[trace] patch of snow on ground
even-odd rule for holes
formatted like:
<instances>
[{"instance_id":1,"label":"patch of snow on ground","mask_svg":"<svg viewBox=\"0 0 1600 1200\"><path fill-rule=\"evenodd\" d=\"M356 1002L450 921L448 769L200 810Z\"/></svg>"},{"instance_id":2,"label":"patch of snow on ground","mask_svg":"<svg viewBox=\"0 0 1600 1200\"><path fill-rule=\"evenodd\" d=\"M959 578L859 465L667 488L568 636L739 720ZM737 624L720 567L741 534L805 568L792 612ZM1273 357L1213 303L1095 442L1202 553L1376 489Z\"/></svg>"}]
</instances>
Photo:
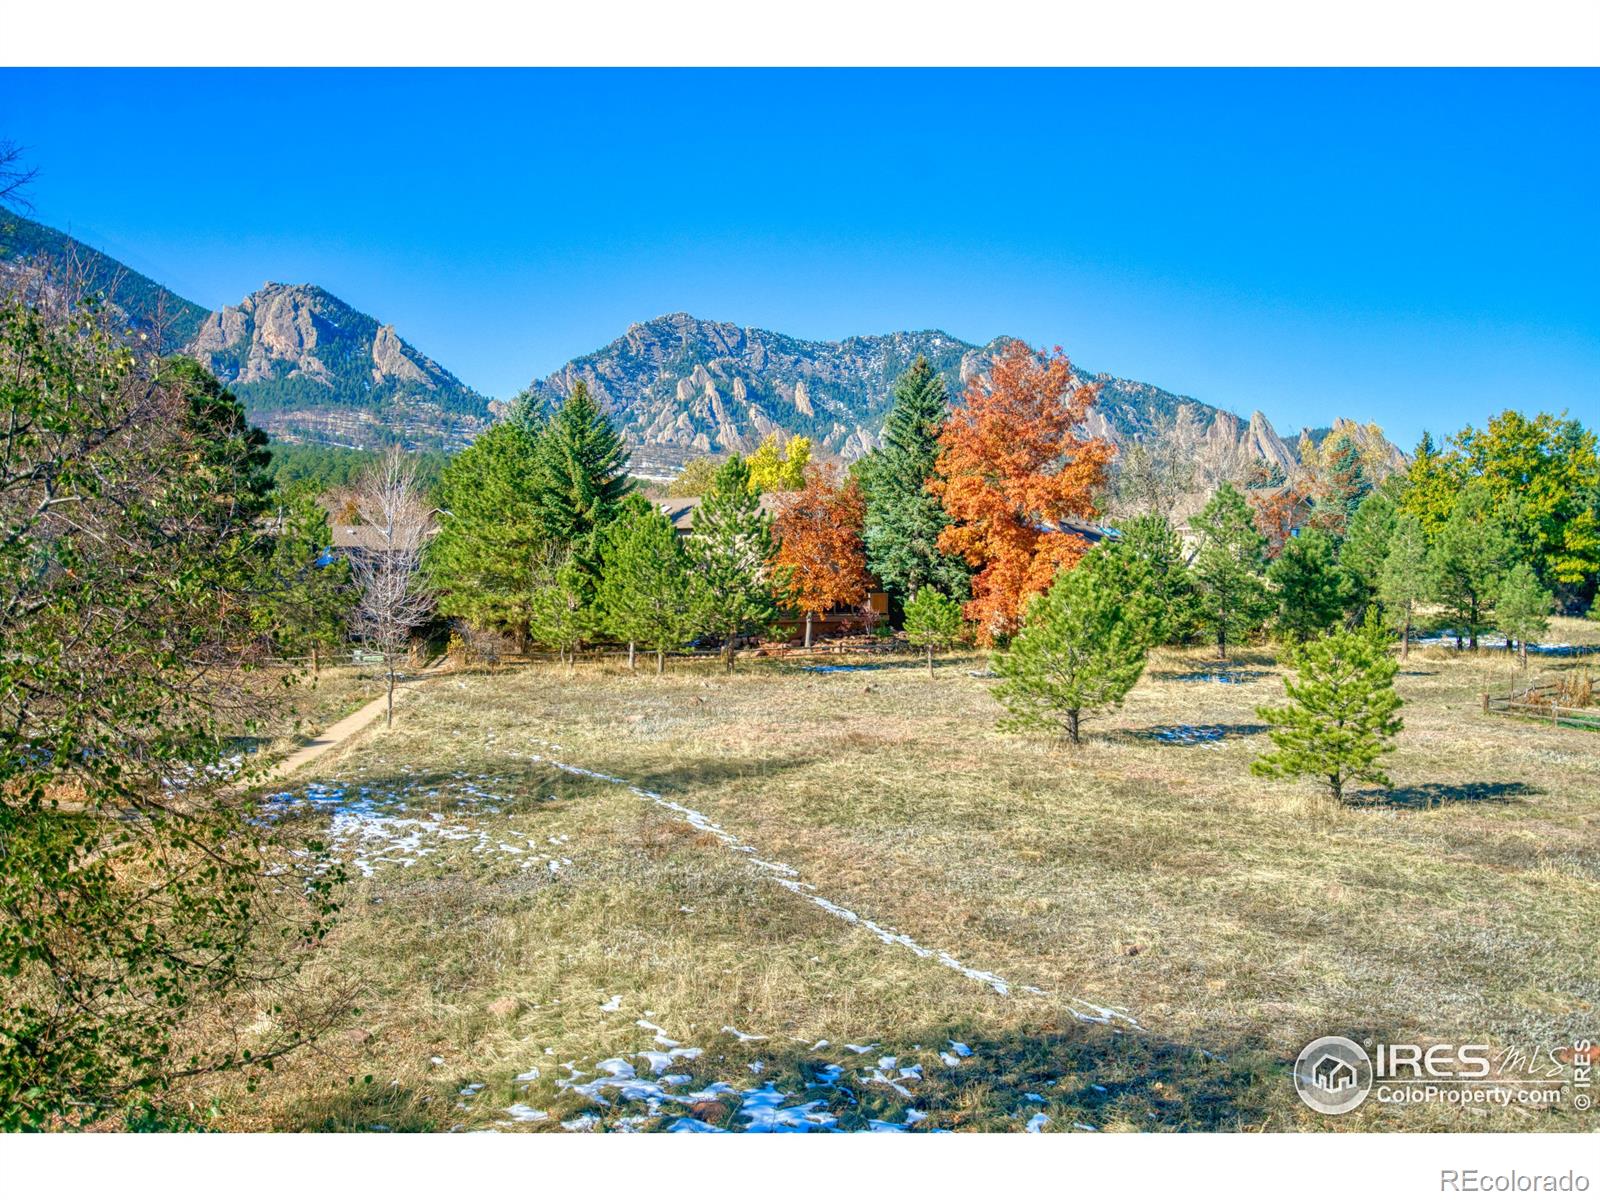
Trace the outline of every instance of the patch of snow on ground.
<instances>
[{"instance_id":1,"label":"patch of snow on ground","mask_svg":"<svg viewBox=\"0 0 1600 1200\"><path fill-rule=\"evenodd\" d=\"M1158 740L1171 744L1194 745L1204 744L1215 747L1225 738L1225 731L1219 727L1198 727L1185 725L1165 728L1157 731L1154 736Z\"/></svg>"}]
</instances>

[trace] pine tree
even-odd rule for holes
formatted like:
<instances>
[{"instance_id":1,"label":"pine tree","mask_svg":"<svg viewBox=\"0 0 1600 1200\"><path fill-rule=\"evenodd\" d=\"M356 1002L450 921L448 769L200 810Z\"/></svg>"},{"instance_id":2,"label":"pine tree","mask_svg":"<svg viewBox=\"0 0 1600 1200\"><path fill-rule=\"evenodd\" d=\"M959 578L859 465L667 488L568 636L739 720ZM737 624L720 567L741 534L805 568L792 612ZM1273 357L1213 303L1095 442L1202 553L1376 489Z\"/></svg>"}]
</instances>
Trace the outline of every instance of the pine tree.
<instances>
[{"instance_id":1,"label":"pine tree","mask_svg":"<svg viewBox=\"0 0 1600 1200\"><path fill-rule=\"evenodd\" d=\"M537 505L540 524L545 537L561 549L572 551L590 587L597 570L597 533L614 517L618 503L632 488L626 473L629 456L620 436L590 394L586 384L580 379L561 406L537 427L537 455L539 466Z\"/></svg>"},{"instance_id":2,"label":"pine tree","mask_svg":"<svg viewBox=\"0 0 1600 1200\"><path fill-rule=\"evenodd\" d=\"M1109 545L1113 552L1140 564L1144 572L1140 586L1151 601L1151 641L1153 645L1178 644L1192 636L1200 620L1200 597L1193 577L1186 563L1180 538L1168 518L1157 514L1137 516L1119 527L1119 537Z\"/></svg>"},{"instance_id":3,"label":"pine tree","mask_svg":"<svg viewBox=\"0 0 1600 1200\"><path fill-rule=\"evenodd\" d=\"M1321 465L1316 482L1310 524L1328 534L1336 541L1343 538L1356 510L1373 488L1363 464L1359 447L1348 434L1338 433L1319 455Z\"/></svg>"},{"instance_id":4,"label":"pine tree","mask_svg":"<svg viewBox=\"0 0 1600 1200\"><path fill-rule=\"evenodd\" d=\"M1278 609L1276 623L1279 633L1297 642L1303 642L1331 628L1341 617L1345 601L1344 581L1334 560L1332 540L1318 529L1306 529L1288 540L1278 558L1272 562L1266 574L1275 588Z\"/></svg>"},{"instance_id":5,"label":"pine tree","mask_svg":"<svg viewBox=\"0 0 1600 1200\"><path fill-rule=\"evenodd\" d=\"M925 647L930 678L934 675L934 651L957 643L964 632L960 601L945 595L932 586L924 586L916 592L906 604L903 631L910 645Z\"/></svg>"},{"instance_id":6,"label":"pine tree","mask_svg":"<svg viewBox=\"0 0 1600 1200\"><path fill-rule=\"evenodd\" d=\"M939 499L927 490L940 452L938 440L950 408L944 380L920 355L915 364L896 381L882 448L863 462L863 482L867 503L863 533L869 569L885 588L902 600L929 585L963 601L968 595L970 571L963 559L938 549L939 535L951 523Z\"/></svg>"},{"instance_id":7,"label":"pine tree","mask_svg":"<svg viewBox=\"0 0 1600 1200\"><path fill-rule=\"evenodd\" d=\"M693 594L684 549L670 521L659 508L637 495L626 498L617 519L606 529L601 541L602 573L596 600L606 631L629 645L629 668L633 669L636 643L655 649L657 674L663 673L666 650L680 645L694 634Z\"/></svg>"},{"instance_id":8,"label":"pine tree","mask_svg":"<svg viewBox=\"0 0 1600 1200\"><path fill-rule=\"evenodd\" d=\"M1203 540L1193 564L1193 574L1201 596L1202 625L1214 636L1220 658L1226 658L1228 646L1256 630L1272 608L1262 579L1264 538L1257 530L1248 504L1231 483L1223 483L1192 524Z\"/></svg>"},{"instance_id":9,"label":"pine tree","mask_svg":"<svg viewBox=\"0 0 1600 1200\"><path fill-rule=\"evenodd\" d=\"M1521 669L1527 669L1528 642L1549 630L1548 616L1554 603L1552 594L1540 585L1537 574L1527 563L1518 563L1507 574L1501 586L1495 612L1497 623L1508 639L1514 639L1518 647Z\"/></svg>"},{"instance_id":10,"label":"pine tree","mask_svg":"<svg viewBox=\"0 0 1600 1200\"><path fill-rule=\"evenodd\" d=\"M575 557L570 556L559 565L550 581L536 588L532 596L530 630L535 643L555 649L562 661L573 665L578 648L596 632L599 623L588 594L588 582Z\"/></svg>"},{"instance_id":11,"label":"pine tree","mask_svg":"<svg viewBox=\"0 0 1600 1200\"><path fill-rule=\"evenodd\" d=\"M266 568L268 584L259 588L252 616L255 627L269 639L278 653L287 656L310 655L314 672L318 669L320 652L341 646L348 640L348 623L356 598L348 562L330 554L331 534L326 513L310 488L299 484L277 495L277 510Z\"/></svg>"},{"instance_id":12,"label":"pine tree","mask_svg":"<svg viewBox=\"0 0 1600 1200\"><path fill-rule=\"evenodd\" d=\"M1377 598L1379 573L1386 558L1396 519L1395 503L1383 488L1367 496L1355 511L1338 552L1339 566L1344 577L1346 608L1353 624L1363 623L1368 608Z\"/></svg>"},{"instance_id":13,"label":"pine tree","mask_svg":"<svg viewBox=\"0 0 1600 1200\"><path fill-rule=\"evenodd\" d=\"M1385 559L1377 577L1377 597L1391 625L1400 634L1402 641L1401 659L1408 659L1416 606L1429 597L1430 589L1427 547L1422 522L1408 511L1397 514Z\"/></svg>"},{"instance_id":14,"label":"pine tree","mask_svg":"<svg viewBox=\"0 0 1600 1200\"><path fill-rule=\"evenodd\" d=\"M1477 650L1479 633L1488 628L1488 618L1505 572L1515 556L1515 547L1505 529L1500 512L1486 488L1474 484L1463 488L1430 550L1429 565L1437 600L1446 606L1453 620L1458 649L1464 634L1471 649Z\"/></svg>"},{"instance_id":15,"label":"pine tree","mask_svg":"<svg viewBox=\"0 0 1600 1200\"><path fill-rule=\"evenodd\" d=\"M696 510L688 551L696 579L698 627L721 638L726 669L733 671L738 637L770 628L780 615L774 600L771 564L774 549L769 518L760 509L759 498L748 489L748 469L740 456L733 455L718 470L713 487Z\"/></svg>"},{"instance_id":16,"label":"pine tree","mask_svg":"<svg viewBox=\"0 0 1600 1200\"><path fill-rule=\"evenodd\" d=\"M1403 726L1398 714L1402 703L1392 684L1399 665L1388 653L1374 617L1359 630L1338 630L1303 646L1286 646L1285 661L1298 678L1283 680L1290 703L1282 707L1258 707L1257 716L1270 726L1269 736L1277 749L1252 762L1252 773L1271 778L1308 775L1324 781L1335 803L1342 803L1347 786L1357 780L1393 786L1377 764Z\"/></svg>"},{"instance_id":17,"label":"pine tree","mask_svg":"<svg viewBox=\"0 0 1600 1200\"><path fill-rule=\"evenodd\" d=\"M548 556L551 545L542 522L540 486L542 479L536 439L523 422L508 420L493 425L449 461L438 487L441 528L425 553L427 576L439 593L439 612L448 617L461 617L478 628L508 631L520 640L528 637L535 580L535 564Z\"/></svg>"},{"instance_id":18,"label":"pine tree","mask_svg":"<svg viewBox=\"0 0 1600 1200\"><path fill-rule=\"evenodd\" d=\"M1010 713L999 723L1003 729L1042 729L1064 733L1076 745L1084 714L1119 705L1143 673L1147 656L1149 629L1143 607L1124 592L1120 570L1110 569L1104 552L1096 550L1072 568L1063 569L1048 592L1030 602L1022 629L1006 652L996 655L995 670L1003 679L992 692Z\"/></svg>"}]
</instances>

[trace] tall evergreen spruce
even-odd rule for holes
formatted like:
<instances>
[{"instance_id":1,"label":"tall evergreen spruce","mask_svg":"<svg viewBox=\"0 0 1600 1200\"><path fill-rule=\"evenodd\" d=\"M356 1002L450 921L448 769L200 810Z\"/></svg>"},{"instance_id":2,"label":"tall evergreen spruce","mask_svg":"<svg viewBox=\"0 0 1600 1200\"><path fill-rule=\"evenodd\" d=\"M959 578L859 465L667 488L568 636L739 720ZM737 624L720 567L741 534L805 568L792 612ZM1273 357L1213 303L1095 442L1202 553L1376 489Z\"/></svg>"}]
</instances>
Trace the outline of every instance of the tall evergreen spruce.
<instances>
[{"instance_id":1,"label":"tall evergreen spruce","mask_svg":"<svg viewBox=\"0 0 1600 1200\"><path fill-rule=\"evenodd\" d=\"M1262 577L1265 540L1256 528L1249 504L1231 483L1223 483L1192 523L1203 539L1193 564L1193 573L1201 594L1201 624L1215 640L1220 658L1226 658L1228 646L1256 630L1272 608Z\"/></svg>"},{"instance_id":2,"label":"tall evergreen spruce","mask_svg":"<svg viewBox=\"0 0 1600 1200\"><path fill-rule=\"evenodd\" d=\"M1384 561L1377 578L1377 598L1390 625L1402 638L1401 659L1408 658L1417 606L1429 598L1430 590L1427 545L1422 522L1409 512L1399 512L1397 516Z\"/></svg>"},{"instance_id":3,"label":"tall evergreen spruce","mask_svg":"<svg viewBox=\"0 0 1600 1200\"><path fill-rule=\"evenodd\" d=\"M770 628L779 616L770 575L774 549L770 520L761 510L759 497L750 491L748 469L742 458L734 454L717 470L712 489L696 509L688 552L696 576L698 628L721 639L726 670L733 671L737 638Z\"/></svg>"},{"instance_id":4,"label":"tall evergreen spruce","mask_svg":"<svg viewBox=\"0 0 1600 1200\"><path fill-rule=\"evenodd\" d=\"M1297 642L1303 642L1331 628L1343 613L1345 594L1344 581L1334 559L1332 540L1318 529L1304 529L1286 542L1279 556L1269 567L1267 576L1275 587L1278 609L1276 624L1279 633Z\"/></svg>"},{"instance_id":5,"label":"tall evergreen spruce","mask_svg":"<svg viewBox=\"0 0 1600 1200\"><path fill-rule=\"evenodd\" d=\"M1303 646L1286 647L1285 662L1297 675L1283 681L1290 702L1282 707L1261 706L1256 714L1269 725L1269 736L1277 749L1254 760L1251 771L1265 777L1311 776L1323 782L1335 803L1342 803L1349 783L1361 781L1393 786L1378 764L1403 726L1398 714L1402 703L1392 684L1399 665L1389 654L1375 617L1359 630L1338 630Z\"/></svg>"},{"instance_id":6,"label":"tall evergreen spruce","mask_svg":"<svg viewBox=\"0 0 1600 1200\"><path fill-rule=\"evenodd\" d=\"M1528 643L1549 629L1548 617L1554 605L1553 594L1541 586L1536 572L1526 563L1518 563L1506 576L1502 584L1495 612L1497 624L1507 637L1509 645L1514 640L1518 648L1521 669L1527 670Z\"/></svg>"},{"instance_id":7,"label":"tall evergreen spruce","mask_svg":"<svg viewBox=\"0 0 1600 1200\"><path fill-rule=\"evenodd\" d=\"M1119 705L1141 676L1147 659L1149 631L1147 612L1138 598L1127 595L1124 572L1101 548L1058 575L1050 590L1030 603L1022 629L1007 651L995 656L995 670L1003 679L992 692L1010 713L999 723L1002 729L1049 730L1078 743L1083 715Z\"/></svg>"},{"instance_id":8,"label":"tall evergreen spruce","mask_svg":"<svg viewBox=\"0 0 1600 1200\"><path fill-rule=\"evenodd\" d=\"M528 638L536 579L535 564L547 557L550 545L540 517L540 466L537 441L525 422L510 419L494 425L448 462L438 488L440 527L424 558L429 579L439 593L438 608L443 615L463 618L479 628L503 630L523 639Z\"/></svg>"},{"instance_id":9,"label":"tall evergreen spruce","mask_svg":"<svg viewBox=\"0 0 1600 1200\"><path fill-rule=\"evenodd\" d=\"M863 531L869 569L885 588L903 599L930 585L961 601L967 597L970 569L960 557L942 553L937 546L939 534L951 522L939 499L926 490L939 453L938 437L949 408L944 379L922 357L894 383L894 401L885 428L883 448L863 464L862 477L868 503Z\"/></svg>"},{"instance_id":10,"label":"tall evergreen spruce","mask_svg":"<svg viewBox=\"0 0 1600 1200\"><path fill-rule=\"evenodd\" d=\"M656 505L636 495L626 498L616 519L606 528L601 541L602 575L597 594L597 603L606 632L628 644L630 670L634 667L636 645L642 645L656 652L656 674L663 673L665 652L680 645L694 634L693 596L685 551L671 523Z\"/></svg>"},{"instance_id":11,"label":"tall evergreen spruce","mask_svg":"<svg viewBox=\"0 0 1600 1200\"><path fill-rule=\"evenodd\" d=\"M960 602L944 595L932 586L924 586L917 591L906 605L903 632L910 645L925 648L930 679L934 676L934 650L952 645L961 639L963 624Z\"/></svg>"},{"instance_id":12,"label":"tall evergreen spruce","mask_svg":"<svg viewBox=\"0 0 1600 1200\"><path fill-rule=\"evenodd\" d=\"M547 539L575 554L580 569L591 582L598 570L597 534L615 515L619 503L632 488L626 473L629 455L619 434L594 400L583 380L579 380L560 407L539 426L537 440L539 466L538 509L540 524Z\"/></svg>"}]
</instances>

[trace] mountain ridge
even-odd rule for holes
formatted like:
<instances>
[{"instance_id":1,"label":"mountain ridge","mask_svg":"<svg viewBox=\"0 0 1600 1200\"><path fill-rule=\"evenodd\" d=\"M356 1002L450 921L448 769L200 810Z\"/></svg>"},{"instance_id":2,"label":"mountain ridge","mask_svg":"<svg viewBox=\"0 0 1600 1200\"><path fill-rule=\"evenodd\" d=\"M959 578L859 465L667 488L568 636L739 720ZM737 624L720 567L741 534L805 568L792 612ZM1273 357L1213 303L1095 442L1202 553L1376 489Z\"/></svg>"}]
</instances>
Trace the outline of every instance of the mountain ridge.
<instances>
[{"instance_id":1,"label":"mountain ridge","mask_svg":"<svg viewBox=\"0 0 1600 1200\"><path fill-rule=\"evenodd\" d=\"M633 455L632 470L647 477L670 477L689 457L751 450L770 434L811 436L821 455L849 461L879 446L897 376L925 356L957 397L1010 337L972 343L938 329L850 335L834 341L808 339L677 311L631 324L621 336L530 383L522 394L545 408L557 403L583 378L616 422ZM251 420L279 439L368 448L397 441L412 447L454 449L466 444L510 406L479 394L384 323L315 284L268 282L233 305L210 311L57 229L0 210L0 260L42 257L75 272L89 287L110 292L132 323L160 327L162 339L198 359L239 396ZM1246 419L1217 406L1147 383L1075 367L1076 379L1100 388L1085 431L1120 444L1182 425L1204 476L1219 478L1259 458L1290 472L1300 456L1259 411Z\"/></svg>"},{"instance_id":2,"label":"mountain ridge","mask_svg":"<svg viewBox=\"0 0 1600 1200\"><path fill-rule=\"evenodd\" d=\"M635 452L635 469L644 474L667 474L692 456L750 450L771 432L809 435L823 454L849 460L879 445L895 378L922 355L943 375L954 399L1012 337L1000 336L978 345L936 329L850 336L834 341L802 339L753 326L742 326L674 312L631 325L622 336L531 383L525 393L544 405L554 405L581 378L612 415ZM1288 469L1298 458L1259 411L1246 421L1216 406L1145 383L1074 367L1078 382L1099 384L1099 398L1086 423L1089 432L1117 443L1170 428L1181 419L1193 422L1219 455L1225 439L1234 458L1243 444L1251 454Z\"/></svg>"}]
</instances>

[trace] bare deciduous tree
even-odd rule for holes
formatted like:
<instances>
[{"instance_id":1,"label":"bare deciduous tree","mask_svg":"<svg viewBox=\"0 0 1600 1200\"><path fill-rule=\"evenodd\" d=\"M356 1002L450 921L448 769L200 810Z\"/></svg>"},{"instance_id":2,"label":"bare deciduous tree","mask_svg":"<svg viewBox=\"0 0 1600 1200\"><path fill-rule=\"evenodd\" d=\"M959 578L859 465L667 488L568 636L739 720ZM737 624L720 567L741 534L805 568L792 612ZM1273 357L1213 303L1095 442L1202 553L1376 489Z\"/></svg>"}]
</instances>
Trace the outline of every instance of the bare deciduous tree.
<instances>
[{"instance_id":1,"label":"bare deciduous tree","mask_svg":"<svg viewBox=\"0 0 1600 1200\"><path fill-rule=\"evenodd\" d=\"M1120 449L1115 469L1114 502L1120 516L1132 516L1150 514L1171 518L1181 498L1195 487L1197 437L1192 420L1185 421L1186 408L1173 424L1125 443Z\"/></svg>"},{"instance_id":2,"label":"bare deciduous tree","mask_svg":"<svg viewBox=\"0 0 1600 1200\"><path fill-rule=\"evenodd\" d=\"M0 203L17 208L30 208L24 190L35 177L36 170L23 165L24 148L9 140L0 138Z\"/></svg>"},{"instance_id":3,"label":"bare deciduous tree","mask_svg":"<svg viewBox=\"0 0 1600 1200\"><path fill-rule=\"evenodd\" d=\"M435 597L421 575L422 553L433 515L418 483L416 459L393 446L383 457L367 469L356 485L355 506L363 530L361 544L351 550L351 568L361 596L356 611L356 632L371 648L382 656L387 676L386 726L392 726L393 700L398 668L409 649L411 633L433 612Z\"/></svg>"}]
</instances>

